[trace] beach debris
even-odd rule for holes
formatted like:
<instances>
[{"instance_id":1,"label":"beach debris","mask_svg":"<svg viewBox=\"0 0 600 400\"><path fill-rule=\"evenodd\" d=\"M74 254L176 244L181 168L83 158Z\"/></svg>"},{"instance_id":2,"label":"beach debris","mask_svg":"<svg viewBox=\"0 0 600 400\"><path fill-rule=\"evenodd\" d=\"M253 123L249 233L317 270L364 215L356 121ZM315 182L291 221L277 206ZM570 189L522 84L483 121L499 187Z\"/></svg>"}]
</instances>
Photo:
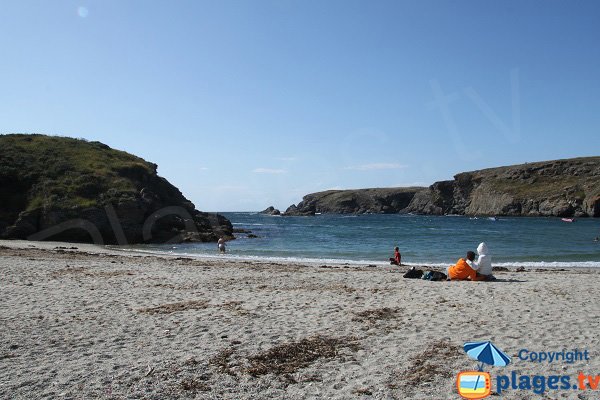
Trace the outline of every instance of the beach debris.
<instances>
[{"instance_id":1,"label":"beach debris","mask_svg":"<svg viewBox=\"0 0 600 400\"><path fill-rule=\"evenodd\" d=\"M155 368L149 365L148 366L147 370L144 376L147 377L149 376L154 372Z\"/></svg>"},{"instance_id":2,"label":"beach debris","mask_svg":"<svg viewBox=\"0 0 600 400\"><path fill-rule=\"evenodd\" d=\"M401 309L399 308L382 307L384 308L371 309L353 313L356 315L352 319L352 321L365 322L371 324L373 324L381 320L389 320L394 319L398 317Z\"/></svg>"},{"instance_id":3,"label":"beach debris","mask_svg":"<svg viewBox=\"0 0 600 400\"><path fill-rule=\"evenodd\" d=\"M516 272L523 272L525 271L525 267L521 266L522 267L518 267L516 270Z\"/></svg>"},{"instance_id":4,"label":"beach debris","mask_svg":"<svg viewBox=\"0 0 600 400\"><path fill-rule=\"evenodd\" d=\"M194 357L190 357L184 361L184 365L195 365L199 364L199 361Z\"/></svg>"},{"instance_id":5,"label":"beach debris","mask_svg":"<svg viewBox=\"0 0 600 400\"><path fill-rule=\"evenodd\" d=\"M242 307L243 302L241 301L230 301L221 305L221 307L235 314L242 315L246 315L250 314L250 312Z\"/></svg>"},{"instance_id":6,"label":"beach debris","mask_svg":"<svg viewBox=\"0 0 600 400\"><path fill-rule=\"evenodd\" d=\"M198 310L207 308L209 306L209 302L205 300L188 300L190 301L185 301L173 303L170 303L152 307L141 308L136 311L141 313L154 314L165 314L182 311L193 310Z\"/></svg>"},{"instance_id":7,"label":"beach debris","mask_svg":"<svg viewBox=\"0 0 600 400\"><path fill-rule=\"evenodd\" d=\"M247 359L249 365L243 371L253 376L269 374L283 375L290 374L308 366L317 360L323 358L329 359L337 357L340 353L341 349L348 348L354 351L358 351L357 339L353 337L342 337L336 338L318 335L292 342L278 345L262 353L252 356Z\"/></svg>"},{"instance_id":8,"label":"beach debris","mask_svg":"<svg viewBox=\"0 0 600 400\"><path fill-rule=\"evenodd\" d=\"M354 394L363 395L367 395L369 396L373 394L371 390L367 387L358 387L360 388L355 388L353 392Z\"/></svg>"},{"instance_id":9,"label":"beach debris","mask_svg":"<svg viewBox=\"0 0 600 400\"><path fill-rule=\"evenodd\" d=\"M186 390L184 391L196 392L200 391L204 392L211 391L211 387L205 383L191 378L186 378L181 381L180 384L181 389Z\"/></svg>"},{"instance_id":10,"label":"beach debris","mask_svg":"<svg viewBox=\"0 0 600 400\"><path fill-rule=\"evenodd\" d=\"M61 277L68 276L79 276L94 277L107 278L127 275L128 276L134 275L133 271L127 270L111 270L107 271L103 270L97 270L85 267L72 267L66 264L66 267L55 271L51 273L51 277L56 279Z\"/></svg>"},{"instance_id":11,"label":"beach debris","mask_svg":"<svg viewBox=\"0 0 600 400\"><path fill-rule=\"evenodd\" d=\"M219 372L223 373L234 376L235 372L231 369L230 362L230 358L235 350L232 348L226 348L221 350L214 356L209 360L209 365L216 367Z\"/></svg>"},{"instance_id":12,"label":"beach debris","mask_svg":"<svg viewBox=\"0 0 600 400\"><path fill-rule=\"evenodd\" d=\"M422 347L427 349L410 358L405 368L393 371L390 377L388 387L392 389L397 389L402 388L408 391L411 391L431 384L436 378L444 380L453 376L455 372L452 367L453 363L452 360L463 357L461 347L456 345L445 339L441 339L430 343L424 343Z\"/></svg>"}]
</instances>

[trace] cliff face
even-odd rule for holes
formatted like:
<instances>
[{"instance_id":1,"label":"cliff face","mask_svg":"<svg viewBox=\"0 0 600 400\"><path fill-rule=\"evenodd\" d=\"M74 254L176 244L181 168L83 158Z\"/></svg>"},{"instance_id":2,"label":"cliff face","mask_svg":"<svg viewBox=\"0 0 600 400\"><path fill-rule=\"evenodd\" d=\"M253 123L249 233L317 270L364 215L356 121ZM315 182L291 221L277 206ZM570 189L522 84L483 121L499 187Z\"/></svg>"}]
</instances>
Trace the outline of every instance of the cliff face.
<instances>
[{"instance_id":1,"label":"cliff face","mask_svg":"<svg viewBox=\"0 0 600 400\"><path fill-rule=\"evenodd\" d=\"M157 174L157 165L127 153L113 149L101 143L60 137L15 134L0 136L0 237L25 239L128 244L150 242L215 241L221 235L230 237L232 233L231 223L222 216L200 212L179 190Z\"/></svg>"},{"instance_id":2,"label":"cliff face","mask_svg":"<svg viewBox=\"0 0 600 400\"><path fill-rule=\"evenodd\" d=\"M600 217L600 157L587 157L526 164L467 172L456 175L452 181L436 182L425 191L416 194L405 211L423 214L436 214L495 215L518 216Z\"/></svg>"},{"instance_id":3,"label":"cliff face","mask_svg":"<svg viewBox=\"0 0 600 400\"><path fill-rule=\"evenodd\" d=\"M331 213L352 214L375 213L398 213L402 210L407 207L417 192L425 190L425 188L415 187L408 188L393 188L371 189L345 190L333 190L315 193L304 196L302 201L297 205L293 205L288 208L283 215L313 215L316 213Z\"/></svg>"},{"instance_id":4,"label":"cliff face","mask_svg":"<svg viewBox=\"0 0 600 400\"><path fill-rule=\"evenodd\" d=\"M335 190L309 194L297 205L291 205L283 215L313 215L317 213L405 213L440 215L450 214L469 215L587 217L600 217L600 157L587 157L525 164L461 173L455 176L454 180L436 182L428 188L402 188L347 190Z\"/></svg>"}]
</instances>

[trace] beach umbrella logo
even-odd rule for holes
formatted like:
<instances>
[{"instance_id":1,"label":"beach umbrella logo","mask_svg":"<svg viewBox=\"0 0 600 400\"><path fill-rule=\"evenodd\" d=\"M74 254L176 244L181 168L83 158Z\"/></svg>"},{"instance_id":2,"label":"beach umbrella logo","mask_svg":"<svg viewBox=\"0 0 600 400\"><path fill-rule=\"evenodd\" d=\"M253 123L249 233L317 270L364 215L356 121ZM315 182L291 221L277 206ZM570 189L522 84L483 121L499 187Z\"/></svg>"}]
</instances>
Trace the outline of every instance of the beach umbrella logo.
<instances>
[{"instance_id":1,"label":"beach umbrella logo","mask_svg":"<svg viewBox=\"0 0 600 400\"><path fill-rule=\"evenodd\" d=\"M479 371L483 371L483 365L486 364L493 366L505 366L509 364L512 359L488 340L483 342L468 342L464 344L464 351L472 358L480 362Z\"/></svg>"},{"instance_id":2,"label":"beach umbrella logo","mask_svg":"<svg viewBox=\"0 0 600 400\"><path fill-rule=\"evenodd\" d=\"M466 399L483 399L491 394L491 378L489 373L483 371L483 366L486 364L493 366L507 366L512 359L489 341L484 342L468 342L464 344L464 349L468 356L480 362L476 371L463 371L458 374L456 383L458 392L460 396Z\"/></svg>"}]
</instances>

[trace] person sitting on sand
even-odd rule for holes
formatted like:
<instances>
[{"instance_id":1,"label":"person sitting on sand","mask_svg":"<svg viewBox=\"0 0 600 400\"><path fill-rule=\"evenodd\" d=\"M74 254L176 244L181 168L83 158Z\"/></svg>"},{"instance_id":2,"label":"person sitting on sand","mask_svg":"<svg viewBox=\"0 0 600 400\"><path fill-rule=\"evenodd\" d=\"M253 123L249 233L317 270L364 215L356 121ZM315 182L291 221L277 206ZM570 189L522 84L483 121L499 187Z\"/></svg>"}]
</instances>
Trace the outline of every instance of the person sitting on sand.
<instances>
[{"instance_id":1,"label":"person sitting on sand","mask_svg":"<svg viewBox=\"0 0 600 400\"><path fill-rule=\"evenodd\" d=\"M399 247L396 246L394 249L394 257L389 259L390 260L390 264L400 266L401 264L401 255L399 251Z\"/></svg>"},{"instance_id":2,"label":"person sitting on sand","mask_svg":"<svg viewBox=\"0 0 600 400\"><path fill-rule=\"evenodd\" d=\"M218 248L221 253L225 253L226 249L225 245L225 241L223 237L220 237L218 241Z\"/></svg>"},{"instance_id":3,"label":"person sitting on sand","mask_svg":"<svg viewBox=\"0 0 600 400\"><path fill-rule=\"evenodd\" d=\"M466 257L467 258L460 258L454 266L448 266L447 273L449 280L467 280L469 279L473 281L477 280L477 274L475 270L469 266L468 261L472 262L475 258L475 253L471 251L468 251Z\"/></svg>"},{"instance_id":4,"label":"person sitting on sand","mask_svg":"<svg viewBox=\"0 0 600 400\"><path fill-rule=\"evenodd\" d=\"M478 256L477 261L473 261L467 260L467 264L474 270L477 272L477 280L494 280L495 278L492 273L492 269L491 256L488 248L485 242L478 244L477 251Z\"/></svg>"}]
</instances>

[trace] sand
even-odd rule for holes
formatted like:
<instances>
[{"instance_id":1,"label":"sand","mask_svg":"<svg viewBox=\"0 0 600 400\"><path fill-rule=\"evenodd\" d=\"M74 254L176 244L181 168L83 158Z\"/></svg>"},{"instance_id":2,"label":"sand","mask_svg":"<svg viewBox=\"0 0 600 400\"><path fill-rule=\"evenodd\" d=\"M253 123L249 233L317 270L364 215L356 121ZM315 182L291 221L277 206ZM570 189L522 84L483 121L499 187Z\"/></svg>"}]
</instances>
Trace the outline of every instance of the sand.
<instances>
[{"instance_id":1,"label":"sand","mask_svg":"<svg viewBox=\"0 0 600 400\"><path fill-rule=\"evenodd\" d=\"M497 375L569 375L576 384L578 371L600 375L599 330L600 271L582 269L497 272L498 282L434 282L402 278L405 267L361 267L337 265L301 265L220 259L213 260L139 255L88 245L0 240L0 399L60 398L65 399L196 399L456 399L456 373L478 366L462 349L464 342L490 340L514 359L508 367L484 367L492 376L492 391L496 391ZM589 361L536 363L517 358L522 349L539 352L588 349ZM597 399L599 392L546 389L546 398ZM531 390L506 389L500 398L513 399L542 398Z\"/></svg>"}]
</instances>

